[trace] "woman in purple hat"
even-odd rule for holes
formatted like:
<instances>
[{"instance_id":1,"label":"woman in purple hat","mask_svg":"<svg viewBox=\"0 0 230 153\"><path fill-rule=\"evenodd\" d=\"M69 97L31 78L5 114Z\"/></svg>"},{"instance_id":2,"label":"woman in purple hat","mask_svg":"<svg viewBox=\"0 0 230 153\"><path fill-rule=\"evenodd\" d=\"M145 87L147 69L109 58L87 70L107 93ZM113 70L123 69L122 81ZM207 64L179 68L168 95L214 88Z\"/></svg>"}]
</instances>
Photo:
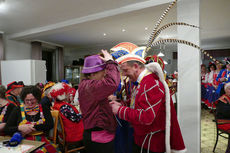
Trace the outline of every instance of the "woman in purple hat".
<instances>
[{"instance_id":1,"label":"woman in purple hat","mask_svg":"<svg viewBox=\"0 0 230 153\"><path fill-rule=\"evenodd\" d=\"M87 79L83 79L79 85L78 92L79 90L79 99L80 107L83 116L84 130L83 140L86 148L86 153L114 153L114 140L116 128L116 121L115 117L112 112L112 110L109 104L108 96L115 92L120 82L120 74L118 70L118 65L113 59L111 55L106 51L102 50L104 57L98 55L94 55L86 57L84 62L84 66L82 71Z\"/></svg>"}]
</instances>

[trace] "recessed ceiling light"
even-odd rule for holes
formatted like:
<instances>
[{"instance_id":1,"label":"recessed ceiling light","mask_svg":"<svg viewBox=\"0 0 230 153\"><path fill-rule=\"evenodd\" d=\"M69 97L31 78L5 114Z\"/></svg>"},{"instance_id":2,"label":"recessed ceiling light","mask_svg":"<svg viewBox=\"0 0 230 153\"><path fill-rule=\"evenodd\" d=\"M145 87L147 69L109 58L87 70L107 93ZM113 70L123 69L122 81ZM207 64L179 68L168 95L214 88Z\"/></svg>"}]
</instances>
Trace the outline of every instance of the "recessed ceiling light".
<instances>
[{"instance_id":1,"label":"recessed ceiling light","mask_svg":"<svg viewBox=\"0 0 230 153\"><path fill-rule=\"evenodd\" d=\"M127 30L123 29L122 28L122 32L125 32Z\"/></svg>"},{"instance_id":2,"label":"recessed ceiling light","mask_svg":"<svg viewBox=\"0 0 230 153\"><path fill-rule=\"evenodd\" d=\"M108 34L104 33L102 34L105 36Z\"/></svg>"},{"instance_id":3,"label":"recessed ceiling light","mask_svg":"<svg viewBox=\"0 0 230 153\"><path fill-rule=\"evenodd\" d=\"M148 27L145 27L145 30L148 30Z\"/></svg>"},{"instance_id":4,"label":"recessed ceiling light","mask_svg":"<svg viewBox=\"0 0 230 153\"><path fill-rule=\"evenodd\" d=\"M0 13L5 13L7 11L8 7L6 4L7 3L3 3L5 2L3 1L4 2L0 1Z\"/></svg>"}]
</instances>

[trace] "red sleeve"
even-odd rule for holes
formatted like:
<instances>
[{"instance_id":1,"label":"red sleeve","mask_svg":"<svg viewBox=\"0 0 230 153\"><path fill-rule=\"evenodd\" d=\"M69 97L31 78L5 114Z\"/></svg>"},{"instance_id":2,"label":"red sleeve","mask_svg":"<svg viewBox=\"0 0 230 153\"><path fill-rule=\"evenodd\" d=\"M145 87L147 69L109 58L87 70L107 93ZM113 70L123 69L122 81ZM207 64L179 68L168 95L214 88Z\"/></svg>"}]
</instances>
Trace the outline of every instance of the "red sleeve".
<instances>
[{"instance_id":1,"label":"red sleeve","mask_svg":"<svg viewBox=\"0 0 230 153\"><path fill-rule=\"evenodd\" d=\"M156 80L153 80L150 82L141 83L141 86L136 97L137 97L135 103L135 109L132 109L128 107L122 106L120 107L118 111L118 115L120 118L132 123L133 124L140 124L151 125L154 120L156 116L159 111L159 108L164 104L165 98L164 89L163 85L160 81Z\"/></svg>"}]
</instances>

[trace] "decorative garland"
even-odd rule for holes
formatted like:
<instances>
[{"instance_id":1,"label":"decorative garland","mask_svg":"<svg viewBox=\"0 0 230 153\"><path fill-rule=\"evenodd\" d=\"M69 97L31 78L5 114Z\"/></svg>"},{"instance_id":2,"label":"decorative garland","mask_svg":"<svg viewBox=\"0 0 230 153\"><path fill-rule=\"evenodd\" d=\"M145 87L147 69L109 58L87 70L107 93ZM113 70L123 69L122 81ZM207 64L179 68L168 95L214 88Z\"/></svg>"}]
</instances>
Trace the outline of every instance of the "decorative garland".
<instances>
[{"instance_id":1,"label":"decorative garland","mask_svg":"<svg viewBox=\"0 0 230 153\"><path fill-rule=\"evenodd\" d=\"M37 122L33 123L29 121L26 120L25 112L24 105L25 104L21 104L20 106L21 112L22 120L19 125L28 124L33 124L37 125L42 124L46 121L45 120L43 113L42 107L39 103L40 117L40 118Z\"/></svg>"}]
</instances>

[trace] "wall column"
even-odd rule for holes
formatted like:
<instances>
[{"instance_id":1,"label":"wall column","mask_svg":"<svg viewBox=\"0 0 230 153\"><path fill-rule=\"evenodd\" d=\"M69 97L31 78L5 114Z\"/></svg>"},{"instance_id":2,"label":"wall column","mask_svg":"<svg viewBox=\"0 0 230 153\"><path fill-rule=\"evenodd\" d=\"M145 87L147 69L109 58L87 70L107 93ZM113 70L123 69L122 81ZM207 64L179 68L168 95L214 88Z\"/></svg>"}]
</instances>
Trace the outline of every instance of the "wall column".
<instances>
[{"instance_id":1,"label":"wall column","mask_svg":"<svg viewBox=\"0 0 230 153\"><path fill-rule=\"evenodd\" d=\"M4 42L3 37L3 33L0 33L0 83L2 83L1 73L2 75L1 68L1 61L5 59L4 48Z\"/></svg>"},{"instance_id":2,"label":"wall column","mask_svg":"<svg viewBox=\"0 0 230 153\"><path fill-rule=\"evenodd\" d=\"M63 47L57 47L58 57L57 55L58 60L57 58L58 68L58 80L60 80L64 79L64 60L63 51Z\"/></svg>"},{"instance_id":3,"label":"wall column","mask_svg":"<svg viewBox=\"0 0 230 153\"><path fill-rule=\"evenodd\" d=\"M31 42L31 59L38 60L42 60L42 43L37 41L33 41L35 42Z\"/></svg>"},{"instance_id":4,"label":"wall column","mask_svg":"<svg viewBox=\"0 0 230 153\"><path fill-rule=\"evenodd\" d=\"M178 117L182 132L185 143L187 149L187 153L200 153L200 128L201 100L201 96L200 91L201 93L200 78L200 50L182 44L178 44L178 74L179 78L178 85ZM199 26L200 22L200 0L180 0L177 4L177 22L184 22L198 26ZM182 26L179 26L177 30L178 34L178 39L186 40L194 43L195 44L200 45L200 33L199 29Z\"/></svg>"}]
</instances>

